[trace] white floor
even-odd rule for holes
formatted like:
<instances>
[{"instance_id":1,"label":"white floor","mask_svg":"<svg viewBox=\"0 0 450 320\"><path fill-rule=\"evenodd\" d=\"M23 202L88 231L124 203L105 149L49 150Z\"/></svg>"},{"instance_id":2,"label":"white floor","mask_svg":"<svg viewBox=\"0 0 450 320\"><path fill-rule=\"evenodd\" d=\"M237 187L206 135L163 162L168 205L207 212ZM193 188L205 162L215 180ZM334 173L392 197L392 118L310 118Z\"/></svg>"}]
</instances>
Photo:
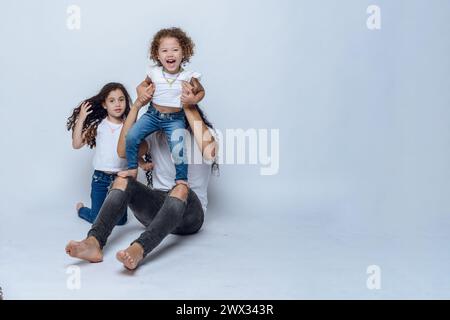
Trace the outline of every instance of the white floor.
<instances>
[{"instance_id":1,"label":"white floor","mask_svg":"<svg viewBox=\"0 0 450 320\"><path fill-rule=\"evenodd\" d=\"M68 13L68 1L1 1L1 27L0 80L7 89L0 92L0 148L3 152L0 162L0 285L5 299L379 299L450 299L450 105L450 40L449 33L450 1L375 1L377 14L367 13L369 1L205 1L175 1L168 21L166 15L153 16L153 12L163 12L167 6L163 1L128 1L126 5L111 5L111 1L79 1L82 25L81 30L70 28L78 14ZM90 225L75 216L75 203L90 193L92 149L71 150L71 134L65 130L65 122L75 104L94 93L107 81L121 81L131 94L144 73L149 37L157 30L173 22L185 27L200 49L191 67L205 74L206 97L203 110L223 135L219 152L223 151L220 179L214 182L205 224L200 233L187 237L169 236L134 274L126 271L115 259L116 251L126 247L143 230L135 220L113 232L102 264L89 264L67 257L64 248L69 239L84 239ZM380 267L380 290L369 290L367 268L374 265ZM73 278L73 266L79 267L81 288L73 290L67 285ZM275 175L263 176L260 170L269 163L279 169ZM368 29L369 25L381 13L382 29ZM289 48L289 59L278 59L282 48ZM126 47L116 40L127 38Z\"/></svg>"},{"instance_id":2,"label":"white floor","mask_svg":"<svg viewBox=\"0 0 450 320\"><path fill-rule=\"evenodd\" d=\"M157 248L135 272L126 271L115 259L116 251L127 246L144 228L132 217L127 225L115 229L105 250L104 263L92 264L78 261L67 256L63 250L68 239L82 239L90 226L74 216L73 204L49 205L38 210L23 204L10 209L1 225L0 268L0 283L5 299L373 299L450 298L450 283L448 275L450 268L450 256L447 249L450 238L443 232L427 233L418 227L417 232L395 234L395 228L387 232L356 221L353 225L343 216L333 215L333 205L311 199L299 205L299 199L278 193L276 200L262 194L260 204L248 203L236 196L236 212L221 210L219 206L211 204L204 226L198 234L186 237L170 236ZM381 289L369 290L367 286L367 267L371 265L378 265L381 271ZM80 271L80 289L70 289L67 283L73 276L71 266L78 266Z\"/></svg>"}]
</instances>

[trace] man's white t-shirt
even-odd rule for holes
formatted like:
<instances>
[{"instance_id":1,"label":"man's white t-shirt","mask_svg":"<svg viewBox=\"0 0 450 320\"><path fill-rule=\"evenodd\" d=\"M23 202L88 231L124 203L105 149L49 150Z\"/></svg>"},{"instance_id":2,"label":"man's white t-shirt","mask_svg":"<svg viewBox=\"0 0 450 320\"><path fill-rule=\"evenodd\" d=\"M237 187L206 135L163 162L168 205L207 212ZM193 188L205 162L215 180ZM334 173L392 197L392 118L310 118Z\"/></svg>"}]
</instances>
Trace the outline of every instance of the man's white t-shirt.
<instances>
[{"instance_id":1,"label":"man's white t-shirt","mask_svg":"<svg viewBox=\"0 0 450 320\"><path fill-rule=\"evenodd\" d=\"M175 184L176 171L165 134L161 131L157 131L146 138L154 166L153 171L153 189L170 190ZM207 190L211 173L212 161L203 160L201 151L192 134L186 132L184 153L186 153L188 164L188 182L190 187L197 195L202 205L203 211L206 212L208 201L207 194ZM217 141L214 130L209 129L211 133ZM140 115L148 108L142 108Z\"/></svg>"}]
</instances>

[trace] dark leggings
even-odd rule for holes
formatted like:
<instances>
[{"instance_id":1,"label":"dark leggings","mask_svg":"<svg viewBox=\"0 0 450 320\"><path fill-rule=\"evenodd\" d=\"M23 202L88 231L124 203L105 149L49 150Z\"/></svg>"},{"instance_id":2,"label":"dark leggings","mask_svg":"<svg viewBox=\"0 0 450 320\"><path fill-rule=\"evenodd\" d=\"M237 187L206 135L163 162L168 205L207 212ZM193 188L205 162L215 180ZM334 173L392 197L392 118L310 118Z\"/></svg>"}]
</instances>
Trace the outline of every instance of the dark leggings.
<instances>
[{"instance_id":1,"label":"dark leggings","mask_svg":"<svg viewBox=\"0 0 450 320\"><path fill-rule=\"evenodd\" d=\"M125 191L118 189L111 189L108 194L91 229L88 233L88 236L94 236L98 241L102 249L114 227L120 219L127 205L131 209L135 216L146 228L139 238L131 243L138 242L144 249L144 257L154 249L169 233L184 235L196 233L202 226L204 219L204 213L200 201L194 191L189 189L187 200L184 201L169 195L171 190L167 191L149 188L132 178L128 178L128 182Z\"/></svg>"}]
</instances>

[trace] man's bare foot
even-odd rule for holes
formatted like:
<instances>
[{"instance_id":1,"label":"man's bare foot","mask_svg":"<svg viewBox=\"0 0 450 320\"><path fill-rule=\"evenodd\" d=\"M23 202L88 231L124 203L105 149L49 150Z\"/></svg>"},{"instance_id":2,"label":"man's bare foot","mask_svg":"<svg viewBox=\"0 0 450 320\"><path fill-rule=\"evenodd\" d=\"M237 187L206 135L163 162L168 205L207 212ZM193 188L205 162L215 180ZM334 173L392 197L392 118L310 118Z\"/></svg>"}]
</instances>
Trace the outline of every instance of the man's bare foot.
<instances>
[{"instance_id":1,"label":"man's bare foot","mask_svg":"<svg viewBox=\"0 0 450 320\"><path fill-rule=\"evenodd\" d=\"M72 257L82 259L94 263L103 261L103 254L97 239L91 236L86 239L79 242L73 240L68 243L66 247L66 253Z\"/></svg>"},{"instance_id":2,"label":"man's bare foot","mask_svg":"<svg viewBox=\"0 0 450 320\"><path fill-rule=\"evenodd\" d=\"M127 249L117 252L116 257L126 268L132 270L136 269L139 263L143 258L144 251L141 245L135 242L130 246Z\"/></svg>"},{"instance_id":3,"label":"man's bare foot","mask_svg":"<svg viewBox=\"0 0 450 320\"><path fill-rule=\"evenodd\" d=\"M80 203L77 203L76 207L77 213L83 206L84 208L84 204L82 202L78 202Z\"/></svg>"},{"instance_id":4,"label":"man's bare foot","mask_svg":"<svg viewBox=\"0 0 450 320\"><path fill-rule=\"evenodd\" d=\"M129 169L131 170L120 171L117 175L122 178L131 177L135 179L137 178L138 170L136 169Z\"/></svg>"}]
</instances>

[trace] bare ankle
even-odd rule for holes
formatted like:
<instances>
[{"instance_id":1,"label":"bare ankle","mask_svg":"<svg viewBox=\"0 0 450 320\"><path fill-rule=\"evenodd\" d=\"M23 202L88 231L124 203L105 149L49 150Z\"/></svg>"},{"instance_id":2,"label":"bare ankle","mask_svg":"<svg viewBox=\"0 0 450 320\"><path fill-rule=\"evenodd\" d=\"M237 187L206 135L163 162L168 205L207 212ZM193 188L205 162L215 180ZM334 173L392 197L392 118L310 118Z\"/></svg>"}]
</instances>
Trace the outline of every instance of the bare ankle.
<instances>
[{"instance_id":1,"label":"bare ankle","mask_svg":"<svg viewBox=\"0 0 450 320\"><path fill-rule=\"evenodd\" d=\"M138 242L134 242L130 247L133 247L137 249L139 253L143 256L144 254L144 250L143 246L139 243Z\"/></svg>"},{"instance_id":2,"label":"bare ankle","mask_svg":"<svg viewBox=\"0 0 450 320\"><path fill-rule=\"evenodd\" d=\"M80 202L76 204L76 210L78 211L85 206L84 205L82 202Z\"/></svg>"},{"instance_id":3,"label":"bare ankle","mask_svg":"<svg viewBox=\"0 0 450 320\"><path fill-rule=\"evenodd\" d=\"M86 241L94 245L100 249L100 245L98 241L95 237L91 236L90 235L87 239L86 237Z\"/></svg>"}]
</instances>

